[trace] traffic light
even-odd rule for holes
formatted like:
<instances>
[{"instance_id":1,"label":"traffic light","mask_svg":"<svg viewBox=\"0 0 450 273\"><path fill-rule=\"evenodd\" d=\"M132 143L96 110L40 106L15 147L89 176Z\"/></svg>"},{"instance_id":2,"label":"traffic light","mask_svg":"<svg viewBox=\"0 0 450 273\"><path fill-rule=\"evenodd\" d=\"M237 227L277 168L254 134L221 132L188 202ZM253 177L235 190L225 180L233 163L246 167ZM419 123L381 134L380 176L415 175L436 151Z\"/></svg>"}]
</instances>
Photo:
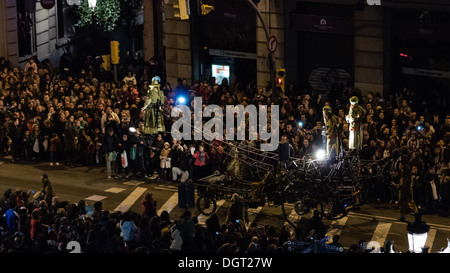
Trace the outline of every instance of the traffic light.
<instances>
[{"instance_id":1,"label":"traffic light","mask_svg":"<svg viewBox=\"0 0 450 273\"><path fill-rule=\"evenodd\" d=\"M214 6L203 4L201 0L200 3L200 7L201 15L205 15L209 13L214 10Z\"/></svg>"},{"instance_id":2,"label":"traffic light","mask_svg":"<svg viewBox=\"0 0 450 273\"><path fill-rule=\"evenodd\" d=\"M119 56L119 42L117 41L111 41L111 63L114 64L119 64L120 57Z\"/></svg>"},{"instance_id":3,"label":"traffic light","mask_svg":"<svg viewBox=\"0 0 450 273\"><path fill-rule=\"evenodd\" d=\"M175 9L174 13L174 17L178 17L182 20L185 20L189 19L190 11L189 0L174 0L173 4L173 8Z\"/></svg>"},{"instance_id":4,"label":"traffic light","mask_svg":"<svg viewBox=\"0 0 450 273\"><path fill-rule=\"evenodd\" d=\"M277 70L276 79L276 86L281 88L282 91L285 92L285 80L286 70L283 68L281 68Z\"/></svg>"}]
</instances>

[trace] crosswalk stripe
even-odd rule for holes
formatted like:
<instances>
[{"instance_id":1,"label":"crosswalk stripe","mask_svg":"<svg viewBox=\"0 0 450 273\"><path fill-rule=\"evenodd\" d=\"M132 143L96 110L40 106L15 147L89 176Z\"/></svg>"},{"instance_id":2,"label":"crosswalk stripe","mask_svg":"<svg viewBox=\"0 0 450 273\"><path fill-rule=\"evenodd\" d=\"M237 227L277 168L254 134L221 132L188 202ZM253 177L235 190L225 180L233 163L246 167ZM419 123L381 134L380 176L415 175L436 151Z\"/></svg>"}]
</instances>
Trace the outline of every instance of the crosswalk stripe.
<instances>
[{"instance_id":1,"label":"crosswalk stripe","mask_svg":"<svg viewBox=\"0 0 450 273\"><path fill-rule=\"evenodd\" d=\"M206 216L202 214L201 214L196 218L198 219L198 223L201 225L205 225L205 223L206 219L210 216ZM220 200L216 202L217 206L216 209L216 213L222 205L227 201L225 200Z\"/></svg>"},{"instance_id":2,"label":"crosswalk stripe","mask_svg":"<svg viewBox=\"0 0 450 273\"><path fill-rule=\"evenodd\" d=\"M251 209L253 208L248 209L249 214L248 218L249 216L249 221L248 225L246 224L247 227L251 225L255 219L258 214L259 214L263 207L261 206L260 206L255 209Z\"/></svg>"},{"instance_id":3,"label":"crosswalk stripe","mask_svg":"<svg viewBox=\"0 0 450 273\"><path fill-rule=\"evenodd\" d=\"M340 235L344 226L345 226L348 219L348 217L346 216L342 218L337 220L332 221L330 225L330 229L328 231L326 235L330 237L329 241L332 241L333 236L336 235Z\"/></svg>"},{"instance_id":4,"label":"crosswalk stripe","mask_svg":"<svg viewBox=\"0 0 450 273\"><path fill-rule=\"evenodd\" d=\"M125 212L132 206L145 191L147 191L147 188L139 187L138 187L129 195L128 195L126 199L122 201L122 203L117 206L114 210L114 211L118 211Z\"/></svg>"},{"instance_id":5,"label":"crosswalk stripe","mask_svg":"<svg viewBox=\"0 0 450 273\"><path fill-rule=\"evenodd\" d=\"M437 230L438 229L430 229L428 233L428 236L426 241L425 246L428 246L429 247L429 251L430 253L436 236Z\"/></svg>"},{"instance_id":6,"label":"crosswalk stripe","mask_svg":"<svg viewBox=\"0 0 450 273\"><path fill-rule=\"evenodd\" d=\"M178 204L178 192L175 192L161 207L158 211L157 214L160 215L163 211L167 211L169 214Z\"/></svg>"},{"instance_id":7,"label":"crosswalk stripe","mask_svg":"<svg viewBox=\"0 0 450 273\"><path fill-rule=\"evenodd\" d=\"M94 201L100 201L108 197L106 196L97 195L93 195L91 196L90 196L84 199Z\"/></svg>"},{"instance_id":8,"label":"crosswalk stripe","mask_svg":"<svg viewBox=\"0 0 450 273\"><path fill-rule=\"evenodd\" d=\"M166 187L163 187L155 186L154 189L169 191L178 191L178 189Z\"/></svg>"},{"instance_id":9,"label":"crosswalk stripe","mask_svg":"<svg viewBox=\"0 0 450 273\"><path fill-rule=\"evenodd\" d=\"M143 181L138 181L130 180L132 181L127 181L122 184L133 186L137 186L144 183Z\"/></svg>"},{"instance_id":10,"label":"crosswalk stripe","mask_svg":"<svg viewBox=\"0 0 450 273\"><path fill-rule=\"evenodd\" d=\"M383 246L385 242L390 229L392 225L392 223L389 223L379 222L376 227L373 233L373 235L371 241L375 241L379 243L381 247L382 246Z\"/></svg>"},{"instance_id":11,"label":"crosswalk stripe","mask_svg":"<svg viewBox=\"0 0 450 273\"><path fill-rule=\"evenodd\" d=\"M119 193L126 190L127 189L115 187L111 187L111 188L105 190L105 192L118 193Z\"/></svg>"}]
</instances>

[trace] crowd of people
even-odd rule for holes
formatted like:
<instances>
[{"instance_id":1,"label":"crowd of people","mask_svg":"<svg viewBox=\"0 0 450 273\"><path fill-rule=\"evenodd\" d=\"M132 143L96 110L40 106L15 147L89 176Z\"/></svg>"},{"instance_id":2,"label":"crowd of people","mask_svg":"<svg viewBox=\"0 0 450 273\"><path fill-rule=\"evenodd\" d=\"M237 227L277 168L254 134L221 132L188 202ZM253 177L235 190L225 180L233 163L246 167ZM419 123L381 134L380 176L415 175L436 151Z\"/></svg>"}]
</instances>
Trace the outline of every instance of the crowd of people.
<instances>
[{"instance_id":1,"label":"crowd of people","mask_svg":"<svg viewBox=\"0 0 450 273\"><path fill-rule=\"evenodd\" d=\"M366 95L350 87L334 94L322 94L308 90L300 91L291 86L275 98L269 88L258 88L252 83L245 85L238 81L229 84L226 79L218 84L214 78L197 80L191 83L180 78L174 88L167 82L161 82L165 98L162 110L166 131L153 135L142 134L146 115L141 109L145 102L148 87L156 73L149 62L137 61L129 63L119 81L112 80L110 72L104 70L99 60L88 57L77 71L57 70L47 61L38 62L31 57L24 69L9 66L7 59L0 58L0 154L11 155L13 163L44 162L55 168L62 165L74 168L79 166L106 167L107 179L119 178L154 179L178 181L196 180L210 173L226 171L230 159L221 141L176 141L171 138L170 129L174 119L169 115L181 95L189 107L195 95L202 97L203 106L214 104L223 107L227 105L280 105L280 143L288 143L290 157L309 159L313 157L313 152L323 145L322 132L324 124L322 110L327 105L338 118L343 149L348 149L349 129L345 117L348 113L350 96L358 96L362 107L366 110L363 123L363 147L358 151L362 159L381 160L397 152L402 153L402 163L393 167L389 175L368 183L366 199L370 202L398 203L401 175L400 167L406 165L411 168L410 185L415 203L421 211L447 216L450 212L449 162L450 116L447 112L445 99L434 96L427 106L416 100L414 92L406 88L386 97L369 91ZM28 238L32 248L65 251L61 245L71 240L86 242L82 249L89 251L109 252L136 251L143 248L153 251L180 251L187 250L172 245L183 245L201 251L225 251L223 245L227 245L227 251L280 251L289 236L286 226L279 233L271 228L252 227L247 230L243 222L219 225L214 215L205 229L195 223L195 217L187 214L174 224L166 215L143 215L131 212L122 214L100 210L85 219L79 218L86 214L82 203L71 204L49 200L40 203L28 202L25 193L10 193L1 202L3 213L13 209L21 227L11 231L9 238L3 237L3 250L9 250L20 241L17 232L28 235L35 225L48 227L48 232L42 232L42 237L34 235ZM244 141L243 145L260 146L260 140ZM176 239L182 237L183 244Z\"/></svg>"}]
</instances>

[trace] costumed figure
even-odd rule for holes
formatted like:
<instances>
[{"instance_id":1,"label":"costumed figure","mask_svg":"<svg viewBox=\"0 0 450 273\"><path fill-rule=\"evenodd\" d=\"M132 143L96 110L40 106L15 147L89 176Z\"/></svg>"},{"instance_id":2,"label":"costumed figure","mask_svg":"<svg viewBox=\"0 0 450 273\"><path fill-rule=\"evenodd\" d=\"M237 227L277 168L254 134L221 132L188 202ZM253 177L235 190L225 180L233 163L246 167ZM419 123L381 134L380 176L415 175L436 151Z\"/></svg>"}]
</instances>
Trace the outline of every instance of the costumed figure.
<instances>
[{"instance_id":1,"label":"costumed figure","mask_svg":"<svg viewBox=\"0 0 450 273\"><path fill-rule=\"evenodd\" d=\"M357 103L359 102L358 97L354 96L350 98L350 106L348 115L346 116L346 120L349 124L349 150L357 150L361 148L363 143L363 130L362 125L363 119L367 111L361 106Z\"/></svg>"},{"instance_id":2,"label":"costumed figure","mask_svg":"<svg viewBox=\"0 0 450 273\"><path fill-rule=\"evenodd\" d=\"M143 129L144 134L149 134L151 135L156 134L159 132L164 132L165 130L163 116L161 112L161 107L164 103L164 94L162 90L160 90L160 77L156 76L152 78L152 82L147 92L147 98L144 105L140 111L146 110L145 116L144 127L144 131Z\"/></svg>"},{"instance_id":3,"label":"costumed figure","mask_svg":"<svg viewBox=\"0 0 450 273\"><path fill-rule=\"evenodd\" d=\"M232 177L236 177L241 178L243 175L242 171L243 169L243 165L241 161L242 159L239 158L239 153L237 148L235 147L230 151L231 153L231 157L228 158L232 160L230 160L227 166L227 174L231 176Z\"/></svg>"},{"instance_id":4,"label":"costumed figure","mask_svg":"<svg viewBox=\"0 0 450 273\"><path fill-rule=\"evenodd\" d=\"M340 155L340 146L338 128L339 130L339 118L332 113L332 108L326 105L323 109L323 114L325 126L326 144L326 154L327 158L334 158Z\"/></svg>"}]
</instances>

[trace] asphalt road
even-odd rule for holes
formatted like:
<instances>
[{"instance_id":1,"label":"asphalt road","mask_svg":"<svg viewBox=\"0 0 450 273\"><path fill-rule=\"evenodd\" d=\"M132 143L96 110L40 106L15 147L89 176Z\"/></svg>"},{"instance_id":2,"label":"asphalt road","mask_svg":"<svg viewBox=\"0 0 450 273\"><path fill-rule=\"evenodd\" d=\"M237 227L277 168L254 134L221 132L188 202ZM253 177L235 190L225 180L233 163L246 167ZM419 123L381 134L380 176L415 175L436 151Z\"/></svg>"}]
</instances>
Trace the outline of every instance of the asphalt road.
<instances>
[{"instance_id":1,"label":"asphalt road","mask_svg":"<svg viewBox=\"0 0 450 273\"><path fill-rule=\"evenodd\" d=\"M158 205L159 212L167 209L172 220L177 220L186 209L178 208L178 199L177 184L172 182L162 183L154 181L110 179L106 178L105 167L79 167L71 168L63 165L50 167L47 163L13 163L7 158L1 158L0 163L0 194L9 188L16 189L37 191L41 189L40 176L46 172L54 186L56 194L60 199L75 203L84 199L88 205L92 205L97 201L102 201L104 209L112 211L128 211L141 212L141 201L147 192L151 192ZM406 229L407 223L396 221L399 216L398 209L390 204L365 204L358 210L352 211L345 217L337 221L323 220L329 235L339 234L341 238L340 243L346 248L362 239L374 245L378 242L382 245L385 240L393 240L395 251L406 252L408 249L408 245ZM432 253L436 252L447 246L447 238L450 238L450 217L442 217L436 214L425 214L422 218L430 227L427 245ZM249 210L250 221L260 225L273 225L278 231L285 222L281 207L277 206L271 206L267 205ZM228 208L232 203L228 200L220 200L218 204L217 213L222 224L225 220ZM311 214L300 217L294 213L291 206L287 206L287 210L290 220L301 225L310 220ZM207 217L198 213L196 208L191 209L193 216L198 216L199 222L203 224ZM412 215L406 220L413 221Z\"/></svg>"}]
</instances>

